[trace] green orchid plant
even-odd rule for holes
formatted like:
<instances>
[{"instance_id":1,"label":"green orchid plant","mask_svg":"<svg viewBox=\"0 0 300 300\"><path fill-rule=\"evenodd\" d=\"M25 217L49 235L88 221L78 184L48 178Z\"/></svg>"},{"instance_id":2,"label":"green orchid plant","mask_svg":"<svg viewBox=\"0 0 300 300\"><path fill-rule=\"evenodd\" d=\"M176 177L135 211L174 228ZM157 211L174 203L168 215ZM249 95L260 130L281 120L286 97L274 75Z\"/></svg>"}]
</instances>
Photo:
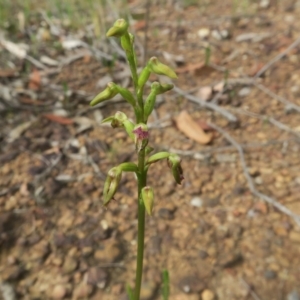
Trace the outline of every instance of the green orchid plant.
<instances>
[{"instance_id":1,"label":"green orchid plant","mask_svg":"<svg viewBox=\"0 0 300 300\"><path fill-rule=\"evenodd\" d=\"M133 172L136 174L138 190L138 240L137 259L136 278L134 291L127 285L127 292L130 300L139 300L142 280L144 247L145 223L145 213L152 215L154 203L154 192L153 188L147 185L147 173L151 165L161 160L166 159L171 170L176 183L180 184L184 178L181 164L181 160L178 155L167 152L160 152L150 156L149 155L154 149L148 145L149 139L149 132L147 124L148 119L154 108L157 95L167 92L173 88L173 84L161 84L155 81L151 85L151 90L148 96L144 98L144 88L151 74L164 75L172 79L176 79L177 75L171 68L161 62L155 57L150 58L146 65L138 75L137 60L134 45L134 36L128 32L128 23L123 19L119 19L114 24L107 32L107 37L118 37L121 41L121 45L125 52L130 67L134 89L134 93L112 82L108 83L106 89L97 95L89 104L93 106L110 99L119 94L132 106L135 116L135 122L131 121L124 112L118 112L114 115L104 119L102 123L110 123L113 128L124 128L127 133L134 143L137 155L137 163L127 162L121 164L109 170L104 184L103 195L103 205L107 206L114 197L122 177L123 172Z\"/></svg>"}]
</instances>

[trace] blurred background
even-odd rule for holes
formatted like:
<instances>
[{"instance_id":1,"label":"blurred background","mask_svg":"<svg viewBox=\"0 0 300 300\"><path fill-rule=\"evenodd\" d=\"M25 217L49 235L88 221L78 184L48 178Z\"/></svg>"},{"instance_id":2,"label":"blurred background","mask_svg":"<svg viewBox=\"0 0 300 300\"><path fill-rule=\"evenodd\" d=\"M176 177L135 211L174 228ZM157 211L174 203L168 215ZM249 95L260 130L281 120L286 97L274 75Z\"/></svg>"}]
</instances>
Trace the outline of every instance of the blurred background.
<instances>
[{"instance_id":1,"label":"blurred background","mask_svg":"<svg viewBox=\"0 0 300 300\"><path fill-rule=\"evenodd\" d=\"M170 271L171 300L225 300L256 299L300 300L300 230L300 157L299 153L300 129L300 0L249 0L83 1L34 1L0 0L0 299L126 299L125 285L134 283L135 270L137 211L135 180L132 176L124 176L116 197L107 210L102 207L102 190L107 171L119 163L136 160L134 146L124 131L100 124L103 119L121 110L133 119L134 114L123 99L117 97L96 107L90 107L88 103L112 81L131 90L132 85L129 68L118 39L104 37L117 18L125 18L130 24L130 30L134 35L140 68L152 55L172 67L178 75L174 90L158 98L156 108L149 121L151 132L150 144L157 151L171 151L182 155L185 181L181 186L176 186L166 164L158 163L149 172L149 183L155 190L154 215L147 218L144 281L142 292L142 300L161 300L162 269ZM150 81L158 80L166 82L166 78L151 75Z\"/></svg>"}]
</instances>

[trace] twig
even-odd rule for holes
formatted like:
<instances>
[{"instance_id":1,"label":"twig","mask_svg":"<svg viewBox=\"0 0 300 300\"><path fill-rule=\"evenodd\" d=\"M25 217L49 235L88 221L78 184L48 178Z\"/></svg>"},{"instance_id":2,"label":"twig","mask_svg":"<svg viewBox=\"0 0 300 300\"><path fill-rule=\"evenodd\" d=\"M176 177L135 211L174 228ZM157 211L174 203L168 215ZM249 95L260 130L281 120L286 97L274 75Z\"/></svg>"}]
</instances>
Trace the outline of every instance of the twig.
<instances>
[{"instance_id":1,"label":"twig","mask_svg":"<svg viewBox=\"0 0 300 300\"><path fill-rule=\"evenodd\" d=\"M41 69L45 70L48 69L46 66L34 58L29 55L26 55L25 58L27 60L38 68Z\"/></svg>"},{"instance_id":2,"label":"twig","mask_svg":"<svg viewBox=\"0 0 300 300\"><path fill-rule=\"evenodd\" d=\"M224 138L232 144L237 150L239 154L242 168L243 172L248 184L248 186L252 194L272 205L282 212L289 216L293 218L299 227L300 225L300 216L294 213L283 205L278 202L274 199L262 193L257 190L251 177L248 171L248 168L245 159L244 152L242 146L238 143L226 132L221 128L215 124L209 123L208 125L213 128L224 136Z\"/></svg>"},{"instance_id":3,"label":"twig","mask_svg":"<svg viewBox=\"0 0 300 300\"><path fill-rule=\"evenodd\" d=\"M191 95L185 92L181 89L175 86L173 90L177 93L185 97L189 100L200 105L201 106L211 109L219 113L232 122L237 122L237 118L232 114L228 111L213 103L207 102L203 100L198 97Z\"/></svg>"},{"instance_id":4,"label":"twig","mask_svg":"<svg viewBox=\"0 0 300 300\"><path fill-rule=\"evenodd\" d=\"M257 294L256 294L251 286L242 278L240 278L241 281L244 286L246 287L250 294L253 298L253 299L257 300L261 300L260 299Z\"/></svg>"},{"instance_id":5,"label":"twig","mask_svg":"<svg viewBox=\"0 0 300 300\"><path fill-rule=\"evenodd\" d=\"M36 186L37 185L43 180L47 177L60 161L62 159L63 155L64 154L59 153L57 157L53 160L51 164L45 171L38 175L36 177L34 181L34 185Z\"/></svg>"},{"instance_id":6,"label":"twig","mask_svg":"<svg viewBox=\"0 0 300 300\"><path fill-rule=\"evenodd\" d=\"M87 154L86 158L88 162L92 167L94 171L98 176L99 178L104 179L107 177L103 174L98 166L94 161L92 157L92 156Z\"/></svg>"},{"instance_id":7,"label":"twig","mask_svg":"<svg viewBox=\"0 0 300 300\"><path fill-rule=\"evenodd\" d=\"M233 146L213 147L206 148L201 150L202 151L184 150L173 148L169 148L165 146L161 146L161 150L175 153L184 156L191 156L195 159L199 159L199 160L203 159L203 155L213 153L232 151L236 150L237 149ZM293 141L298 141L298 139L290 138L291 139L281 140L272 140L267 142L261 143L248 143L240 144L240 145L243 149L248 148L259 148L272 145L290 142Z\"/></svg>"},{"instance_id":8,"label":"twig","mask_svg":"<svg viewBox=\"0 0 300 300\"><path fill-rule=\"evenodd\" d=\"M285 55L300 44L300 37L298 37L288 48L281 53L276 56L259 70L255 75L254 78L258 78L259 77L275 63L285 56Z\"/></svg>"},{"instance_id":9,"label":"twig","mask_svg":"<svg viewBox=\"0 0 300 300\"><path fill-rule=\"evenodd\" d=\"M254 86L255 86L262 91L268 95L281 102L290 108L292 108L297 111L300 112L300 107L297 105L289 101L283 97L276 94L266 87L261 84L257 83L258 82L253 81Z\"/></svg>"},{"instance_id":10,"label":"twig","mask_svg":"<svg viewBox=\"0 0 300 300\"><path fill-rule=\"evenodd\" d=\"M266 115L262 115L248 111L243 110L235 108L230 108L233 110L238 113L247 115L261 120L264 120L268 121L275 126L284 131L290 132L291 133L299 138L300 138L300 133L297 132L288 126L273 118Z\"/></svg>"}]
</instances>

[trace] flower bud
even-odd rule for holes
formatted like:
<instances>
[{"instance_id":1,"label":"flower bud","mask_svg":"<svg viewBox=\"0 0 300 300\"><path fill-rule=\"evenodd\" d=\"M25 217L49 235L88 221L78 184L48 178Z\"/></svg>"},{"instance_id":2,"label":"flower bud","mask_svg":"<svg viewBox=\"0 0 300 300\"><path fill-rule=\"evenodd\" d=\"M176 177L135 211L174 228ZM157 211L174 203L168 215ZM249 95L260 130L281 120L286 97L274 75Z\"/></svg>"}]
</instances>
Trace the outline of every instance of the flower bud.
<instances>
[{"instance_id":1,"label":"flower bud","mask_svg":"<svg viewBox=\"0 0 300 300\"><path fill-rule=\"evenodd\" d=\"M106 36L109 37L113 36L116 37L120 37L124 35L127 32L129 25L126 20L122 19L118 19L111 28L107 31Z\"/></svg>"},{"instance_id":2,"label":"flower bud","mask_svg":"<svg viewBox=\"0 0 300 300\"><path fill-rule=\"evenodd\" d=\"M143 123L142 123L135 125L133 132L135 136L135 139L134 139L136 147L137 152L139 152L147 146L149 137L149 133L147 125Z\"/></svg>"},{"instance_id":3,"label":"flower bud","mask_svg":"<svg viewBox=\"0 0 300 300\"><path fill-rule=\"evenodd\" d=\"M129 34L128 33L126 34L125 32L125 34L121 36L121 45L123 49L126 53L131 52L132 52L132 39L131 39Z\"/></svg>"},{"instance_id":4,"label":"flower bud","mask_svg":"<svg viewBox=\"0 0 300 300\"><path fill-rule=\"evenodd\" d=\"M174 85L172 84L159 84L159 85L154 87L156 91L156 95L158 95L166 92L174 88ZM151 87L152 89L152 86Z\"/></svg>"},{"instance_id":5,"label":"flower bud","mask_svg":"<svg viewBox=\"0 0 300 300\"><path fill-rule=\"evenodd\" d=\"M156 57L151 57L148 63L148 65L151 71L152 72L159 75L164 75L169 77L173 79L177 79L178 78L176 74L171 68L166 65L161 63Z\"/></svg>"},{"instance_id":6,"label":"flower bud","mask_svg":"<svg viewBox=\"0 0 300 300\"><path fill-rule=\"evenodd\" d=\"M168 166L172 169L172 173L175 180L177 184L181 184L181 183L184 178L183 174L183 170L181 166L181 161L180 157L176 154L170 154L170 156L168 158Z\"/></svg>"},{"instance_id":7,"label":"flower bud","mask_svg":"<svg viewBox=\"0 0 300 300\"><path fill-rule=\"evenodd\" d=\"M118 111L115 114L115 115L111 123L111 125L114 129L115 128L123 127L124 122L128 119L125 113Z\"/></svg>"},{"instance_id":8,"label":"flower bud","mask_svg":"<svg viewBox=\"0 0 300 300\"><path fill-rule=\"evenodd\" d=\"M145 208L147 212L150 216L152 215L154 200L154 192L152 187L148 186L147 186L143 188L141 192L142 199L145 206Z\"/></svg>"},{"instance_id":9,"label":"flower bud","mask_svg":"<svg viewBox=\"0 0 300 300\"><path fill-rule=\"evenodd\" d=\"M145 84L148 80L150 76L151 72L149 67L147 65L142 71L139 76L138 81L138 86L139 90L142 90Z\"/></svg>"},{"instance_id":10,"label":"flower bud","mask_svg":"<svg viewBox=\"0 0 300 300\"><path fill-rule=\"evenodd\" d=\"M106 206L114 196L118 187L119 184L122 176L122 170L118 167L113 167L115 168L110 169L108 173L107 177L105 181L103 192L103 205Z\"/></svg>"},{"instance_id":11,"label":"flower bud","mask_svg":"<svg viewBox=\"0 0 300 300\"><path fill-rule=\"evenodd\" d=\"M147 120L150 115L152 112L154 108L156 100L156 90L151 89L151 91L146 100L144 106L144 120Z\"/></svg>"},{"instance_id":12,"label":"flower bud","mask_svg":"<svg viewBox=\"0 0 300 300\"><path fill-rule=\"evenodd\" d=\"M112 98L116 95L118 94L118 92L115 87L115 84L112 82L111 82L107 84L107 88L96 96L91 102L90 105L93 106L94 106L104 101L108 100Z\"/></svg>"}]
</instances>

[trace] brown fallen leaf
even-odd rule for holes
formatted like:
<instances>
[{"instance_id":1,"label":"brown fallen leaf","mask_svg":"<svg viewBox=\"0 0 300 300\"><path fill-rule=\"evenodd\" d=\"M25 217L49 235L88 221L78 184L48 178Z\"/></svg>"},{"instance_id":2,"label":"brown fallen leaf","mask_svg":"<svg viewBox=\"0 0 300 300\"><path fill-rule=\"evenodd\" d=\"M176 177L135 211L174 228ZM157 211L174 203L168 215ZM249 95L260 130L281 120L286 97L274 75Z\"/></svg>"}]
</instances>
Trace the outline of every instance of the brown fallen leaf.
<instances>
[{"instance_id":1,"label":"brown fallen leaf","mask_svg":"<svg viewBox=\"0 0 300 300\"><path fill-rule=\"evenodd\" d=\"M28 88L35 91L39 89L41 84L41 77L40 72L36 69L34 69L32 73L30 75L29 81Z\"/></svg>"},{"instance_id":2,"label":"brown fallen leaf","mask_svg":"<svg viewBox=\"0 0 300 300\"><path fill-rule=\"evenodd\" d=\"M135 23L133 26L136 31L143 30L145 28L146 24L145 20L141 20L136 22Z\"/></svg>"},{"instance_id":3,"label":"brown fallen leaf","mask_svg":"<svg viewBox=\"0 0 300 300\"><path fill-rule=\"evenodd\" d=\"M44 114L43 116L48 119L54 122L64 125L70 125L74 123L74 121L72 119L64 117L49 113L50 114Z\"/></svg>"},{"instance_id":4,"label":"brown fallen leaf","mask_svg":"<svg viewBox=\"0 0 300 300\"><path fill-rule=\"evenodd\" d=\"M175 120L177 126L179 130L183 133L189 138L201 144L206 144L210 143L212 139L212 135L210 134L205 133L204 131L199 124L196 123L188 113L187 111L182 111L177 117Z\"/></svg>"},{"instance_id":5,"label":"brown fallen leaf","mask_svg":"<svg viewBox=\"0 0 300 300\"><path fill-rule=\"evenodd\" d=\"M198 63L193 63L195 64L190 63L185 66L180 67L176 69L176 73L180 74L184 73L193 72L197 70L198 69L202 68L205 64L202 62Z\"/></svg>"}]
</instances>

